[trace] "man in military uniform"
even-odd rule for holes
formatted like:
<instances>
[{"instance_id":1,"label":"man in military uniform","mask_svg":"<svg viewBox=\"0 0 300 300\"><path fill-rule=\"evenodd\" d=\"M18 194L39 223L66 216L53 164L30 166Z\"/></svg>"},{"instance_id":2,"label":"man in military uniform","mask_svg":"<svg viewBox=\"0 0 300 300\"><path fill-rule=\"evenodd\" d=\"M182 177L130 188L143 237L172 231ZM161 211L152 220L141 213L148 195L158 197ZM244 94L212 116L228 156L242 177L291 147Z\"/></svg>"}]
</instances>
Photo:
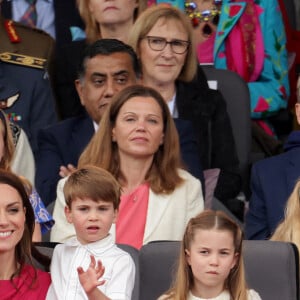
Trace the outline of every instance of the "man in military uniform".
<instances>
[{"instance_id":1,"label":"man in military uniform","mask_svg":"<svg viewBox=\"0 0 300 300\"><path fill-rule=\"evenodd\" d=\"M12 83L19 92L19 97L10 102L5 99L0 99L0 106L6 113L11 121L16 122L26 133L29 139L33 152L36 153L37 149L36 136L38 130L52 124L56 123L57 119L55 108L55 103L53 95L47 70L49 69L54 45L54 40L46 33L40 30L30 28L18 23L5 19L0 14L0 72L4 77Z\"/></svg>"},{"instance_id":2,"label":"man in military uniform","mask_svg":"<svg viewBox=\"0 0 300 300\"><path fill-rule=\"evenodd\" d=\"M54 0L50 1L42 0L38 0L36 4L36 12L37 16L36 27L48 32L51 36L55 38L57 47L60 47L72 41L71 28L84 28L84 25L79 14L76 4L76 0ZM16 21L20 21L21 15L27 5L26 0L3 0L1 6L1 13L4 18Z\"/></svg>"}]
</instances>

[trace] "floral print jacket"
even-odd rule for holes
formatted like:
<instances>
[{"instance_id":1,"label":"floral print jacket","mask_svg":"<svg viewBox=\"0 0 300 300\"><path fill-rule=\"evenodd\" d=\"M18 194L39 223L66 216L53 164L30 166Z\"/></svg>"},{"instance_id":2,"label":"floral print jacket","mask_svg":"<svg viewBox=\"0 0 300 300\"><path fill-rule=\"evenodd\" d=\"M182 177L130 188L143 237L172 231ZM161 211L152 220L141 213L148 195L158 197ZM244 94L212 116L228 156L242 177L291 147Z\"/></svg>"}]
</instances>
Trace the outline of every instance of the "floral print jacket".
<instances>
[{"instance_id":1,"label":"floral print jacket","mask_svg":"<svg viewBox=\"0 0 300 300\"><path fill-rule=\"evenodd\" d=\"M251 97L251 117L257 119L262 119L275 113L281 109L287 107L289 92L288 69L288 61L286 47L285 48L286 40L284 27L280 10L277 0L254 0L259 17L263 39L264 55L264 59L262 71L256 81L248 83ZM214 62L216 68L227 69L227 64L225 52L225 44L226 39L243 13L248 2L244 1L233 2L229 0L223 0L222 9L217 29L216 38L214 48Z\"/></svg>"}]
</instances>

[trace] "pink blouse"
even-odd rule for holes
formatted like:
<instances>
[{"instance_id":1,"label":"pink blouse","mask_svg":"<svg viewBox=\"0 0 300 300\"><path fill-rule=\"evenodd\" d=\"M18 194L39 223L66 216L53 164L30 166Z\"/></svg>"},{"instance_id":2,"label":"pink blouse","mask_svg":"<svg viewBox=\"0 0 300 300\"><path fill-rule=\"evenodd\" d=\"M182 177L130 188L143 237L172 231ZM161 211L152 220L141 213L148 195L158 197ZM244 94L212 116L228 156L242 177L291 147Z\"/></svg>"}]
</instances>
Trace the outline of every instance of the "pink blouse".
<instances>
[{"instance_id":1,"label":"pink blouse","mask_svg":"<svg viewBox=\"0 0 300 300\"><path fill-rule=\"evenodd\" d=\"M116 243L128 244L138 249L142 248L147 214L149 195L149 183L144 183L138 187L131 193L126 195L122 195L120 204L118 217L116 225Z\"/></svg>"}]
</instances>

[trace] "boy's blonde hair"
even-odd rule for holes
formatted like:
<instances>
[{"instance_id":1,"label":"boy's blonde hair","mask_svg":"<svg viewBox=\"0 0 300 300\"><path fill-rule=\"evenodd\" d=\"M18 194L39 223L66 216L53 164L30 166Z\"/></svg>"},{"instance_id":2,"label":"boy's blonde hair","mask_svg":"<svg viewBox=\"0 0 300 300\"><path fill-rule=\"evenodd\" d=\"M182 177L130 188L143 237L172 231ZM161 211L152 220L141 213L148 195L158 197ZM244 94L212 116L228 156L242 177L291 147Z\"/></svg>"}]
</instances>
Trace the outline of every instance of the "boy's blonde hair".
<instances>
[{"instance_id":1,"label":"boy's blonde hair","mask_svg":"<svg viewBox=\"0 0 300 300\"><path fill-rule=\"evenodd\" d=\"M71 210L72 201L77 198L90 198L96 202L100 200L107 202L112 202L115 210L119 208L120 200L120 185L111 173L101 168L94 166L85 166L73 172L67 180L64 186L63 190L65 198L66 204Z\"/></svg>"}]
</instances>

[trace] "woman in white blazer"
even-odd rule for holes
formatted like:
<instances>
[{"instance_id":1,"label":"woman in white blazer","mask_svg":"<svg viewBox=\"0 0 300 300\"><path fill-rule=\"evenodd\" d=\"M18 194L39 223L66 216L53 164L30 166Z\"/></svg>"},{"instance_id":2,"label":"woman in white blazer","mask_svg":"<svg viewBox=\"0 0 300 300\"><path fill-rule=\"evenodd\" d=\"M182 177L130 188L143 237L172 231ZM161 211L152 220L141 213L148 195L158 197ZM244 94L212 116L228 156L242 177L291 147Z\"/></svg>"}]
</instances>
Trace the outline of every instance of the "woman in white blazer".
<instances>
[{"instance_id":1,"label":"woman in white blazer","mask_svg":"<svg viewBox=\"0 0 300 300\"><path fill-rule=\"evenodd\" d=\"M190 218L202 211L204 206L201 185L200 181L181 168L178 135L167 105L159 93L148 87L136 85L126 88L115 96L102 119L98 130L79 159L79 167L86 165L95 165L110 171L118 180L122 188L121 204L116 224L111 230L115 237L117 242L131 245L139 249L142 245L155 240L181 240L186 225ZM63 242L71 236L76 235L72 225L67 223L64 213L65 202L63 194L64 178L59 182L57 190L57 198L54 209L54 218L56 222L51 232L51 242Z\"/></svg>"}]
</instances>

